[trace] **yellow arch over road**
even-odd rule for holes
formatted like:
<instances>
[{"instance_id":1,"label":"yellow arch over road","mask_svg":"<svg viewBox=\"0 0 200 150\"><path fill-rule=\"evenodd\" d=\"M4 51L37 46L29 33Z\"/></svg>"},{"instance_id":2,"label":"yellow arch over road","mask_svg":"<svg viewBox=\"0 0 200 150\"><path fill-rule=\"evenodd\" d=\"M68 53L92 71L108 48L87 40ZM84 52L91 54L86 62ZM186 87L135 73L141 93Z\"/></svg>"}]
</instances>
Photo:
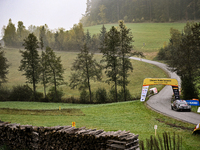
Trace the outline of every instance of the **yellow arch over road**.
<instances>
[{"instance_id":1,"label":"yellow arch over road","mask_svg":"<svg viewBox=\"0 0 200 150\"><path fill-rule=\"evenodd\" d=\"M176 79L168 78L145 78L143 82L143 86L141 96L140 102L141 100L142 102L145 101L149 86L150 85L156 85L160 84L165 85L171 85L174 93L175 99L180 99L179 93L178 82Z\"/></svg>"},{"instance_id":2,"label":"yellow arch over road","mask_svg":"<svg viewBox=\"0 0 200 150\"><path fill-rule=\"evenodd\" d=\"M143 86L154 85L163 84L161 85L166 85L177 86L178 88L178 81L176 79L168 78L145 78L143 82Z\"/></svg>"}]
</instances>

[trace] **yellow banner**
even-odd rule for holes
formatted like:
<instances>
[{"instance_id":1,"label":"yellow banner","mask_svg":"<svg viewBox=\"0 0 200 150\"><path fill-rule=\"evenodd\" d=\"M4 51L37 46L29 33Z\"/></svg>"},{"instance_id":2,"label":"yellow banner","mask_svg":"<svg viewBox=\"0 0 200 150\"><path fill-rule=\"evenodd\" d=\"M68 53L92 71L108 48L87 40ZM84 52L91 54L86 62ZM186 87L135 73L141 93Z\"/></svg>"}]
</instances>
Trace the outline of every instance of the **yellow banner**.
<instances>
[{"instance_id":1,"label":"yellow banner","mask_svg":"<svg viewBox=\"0 0 200 150\"><path fill-rule=\"evenodd\" d=\"M145 78L143 82L143 86L152 85L156 85L160 84L165 85L178 86L178 81L176 79L168 78Z\"/></svg>"}]
</instances>

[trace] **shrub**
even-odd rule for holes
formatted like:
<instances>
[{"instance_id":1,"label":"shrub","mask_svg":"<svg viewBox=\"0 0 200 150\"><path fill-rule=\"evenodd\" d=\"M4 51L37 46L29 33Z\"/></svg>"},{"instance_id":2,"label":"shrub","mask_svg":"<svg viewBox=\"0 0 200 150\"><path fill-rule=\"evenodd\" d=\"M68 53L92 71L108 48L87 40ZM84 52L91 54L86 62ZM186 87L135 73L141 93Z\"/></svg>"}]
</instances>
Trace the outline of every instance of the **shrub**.
<instances>
[{"instance_id":1,"label":"shrub","mask_svg":"<svg viewBox=\"0 0 200 150\"><path fill-rule=\"evenodd\" d=\"M11 89L10 100L13 101L30 101L33 95L33 92L31 88L27 85L16 85L18 86L13 86L12 91Z\"/></svg>"},{"instance_id":2,"label":"shrub","mask_svg":"<svg viewBox=\"0 0 200 150\"><path fill-rule=\"evenodd\" d=\"M89 102L89 93L85 90L83 89L80 94L80 101L81 103L85 103Z\"/></svg>"},{"instance_id":3,"label":"shrub","mask_svg":"<svg viewBox=\"0 0 200 150\"><path fill-rule=\"evenodd\" d=\"M65 103L80 103L79 99L72 96L69 98L62 99L62 102Z\"/></svg>"},{"instance_id":4,"label":"shrub","mask_svg":"<svg viewBox=\"0 0 200 150\"><path fill-rule=\"evenodd\" d=\"M97 102L104 103L107 101L107 93L105 88L98 88L96 92L96 98Z\"/></svg>"},{"instance_id":5,"label":"shrub","mask_svg":"<svg viewBox=\"0 0 200 150\"><path fill-rule=\"evenodd\" d=\"M64 94L62 90L63 89L57 89L57 95L54 88L55 87L51 87L49 90L48 94L47 95L47 99L49 99L49 101L57 102L61 101L61 97L62 98Z\"/></svg>"},{"instance_id":6,"label":"shrub","mask_svg":"<svg viewBox=\"0 0 200 150\"><path fill-rule=\"evenodd\" d=\"M108 98L109 102L115 102L115 89L113 88L111 88L109 92Z\"/></svg>"},{"instance_id":7,"label":"shrub","mask_svg":"<svg viewBox=\"0 0 200 150\"><path fill-rule=\"evenodd\" d=\"M0 86L0 101L8 101L9 99L9 98L11 91L5 87Z\"/></svg>"},{"instance_id":8,"label":"shrub","mask_svg":"<svg viewBox=\"0 0 200 150\"><path fill-rule=\"evenodd\" d=\"M40 92L36 92L36 95L35 100L38 101L44 100L43 99L43 93ZM32 99L32 98L31 97L31 99Z\"/></svg>"},{"instance_id":9,"label":"shrub","mask_svg":"<svg viewBox=\"0 0 200 150\"><path fill-rule=\"evenodd\" d=\"M121 89L118 93L118 101L125 101L124 98L124 91L122 90ZM133 99L131 95L129 90L127 88L126 91L126 99L127 101Z\"/></svg>"}]
</instances>

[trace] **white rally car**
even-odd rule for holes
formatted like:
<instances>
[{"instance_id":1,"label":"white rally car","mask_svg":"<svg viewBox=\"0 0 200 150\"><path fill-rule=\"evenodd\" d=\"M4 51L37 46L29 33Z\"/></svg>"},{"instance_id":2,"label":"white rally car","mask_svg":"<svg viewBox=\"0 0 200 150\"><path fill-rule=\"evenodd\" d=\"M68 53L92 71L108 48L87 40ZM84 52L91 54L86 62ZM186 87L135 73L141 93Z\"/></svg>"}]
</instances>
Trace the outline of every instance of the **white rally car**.
<instances>
[{"instance_id":1,"label":"white rally car","mask_svg":"<svg viewBox=\"0 0 200 150\"><path fill-rule=\"evenodd\" d=\"M186 110L191 111L191 106L184 100L175 100L171 105L171 109L174 110L178 111L181 110Z\"/></svg>"}]
</instances>

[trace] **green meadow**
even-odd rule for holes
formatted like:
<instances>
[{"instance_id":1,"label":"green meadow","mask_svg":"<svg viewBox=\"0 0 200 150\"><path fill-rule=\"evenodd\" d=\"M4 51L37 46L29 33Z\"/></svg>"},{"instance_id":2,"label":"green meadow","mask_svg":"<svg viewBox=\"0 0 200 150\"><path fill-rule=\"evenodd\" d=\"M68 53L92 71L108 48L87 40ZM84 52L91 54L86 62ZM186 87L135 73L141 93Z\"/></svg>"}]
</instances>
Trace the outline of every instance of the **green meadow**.
<instances>
[{"instance_id":1,"label":"green meadow","mask_svg":"<svg viewBox=\"0 0 200 150\"><path fill-rule=\"evenodd\" d=\"M166 78L167 74L161 69L153 65L144 63L145 62L132 60L131 61L134 69L132 73L131 71L129 77L130 83L128 87L132 96L135 97L140 97L142 86L143 80L148 77L161 77ZM22 76L23 72L19 71L20 60L22 59L21 54L20 52L19 54L19 49L6 48L2 50L4 50L6 54L5 55L7 58L10 64L8 78L8 82L4 85L10 88L17 85L22 85L26 84L26 80L25 76ZM64 80L69 83L69 77L71 73L71 67L74 60L77 56L77 53L73 52L70 52L56 51L56 55L61 57L63 66L65 70L64 75ZM72 97L72 96L76 98L79 97L79 93L78 89L73 90L68 86L69 84L67 85L63 85L59 87L62 88L62 89L65 95L63 96L66 98ZM104 87L109 91L112 85L108 85L107 83L103 82L104 80L105 82L106 78L105 74L103 74L103 78L102 82L96 82L92 82L91 87L92 85L92 91L94 92L100 87ZM98 62L102 59L102 55L96 53L95 58ZM42 92L43 92L43 87L40 83L37 86L37 91ZM156 87L159 89L163 86L159 85ZM32 87L32 85L29 86Z\"/></svg>"},{"instance_id":2,"label":"green meadow","mask_svg":"<svg viewBox=\"0 0 200 150\"><path fill-rule=\"evenodd\" d=\"M5 109L0 109L0 119L4 121L10 121L13 123L20 123L22 126L27 124L37 126L55 126L59 125L63 126L70 125L75 122L77 128L81 127L85 127L91 129L102 129L106 131L112 131L125 130L135 134L139 134L139 139L144 141L152 135L155 135L154 125L158 125L157 133L157 137L158 135L162 136L165 131L170 133L172 135L175 131L176 135L182 136L182 150L186 150L190 149L195 150L199 150L200 144L200 135L192 135L192 131L196 125L185 123L166 117L151 110L146 107L145 104L137 100L138 101L121 102L117 103L89 105L83 104L50 103L28 102L0 102L0 108L25 109L20 112L14 111L8 111ZM33 114L39 110L52 110L52 114L48 114L44 113L43 115L39 114ZM69 114L65 114L59 113L59 106L62 107L60 111L68 109L75 109ZM21 114L28 110L34 110L28 114Z\"/></svg>"},{"instance_id":3,"label":"green meadow","mask_svg":"<svg viewBox=\"0 0 200 150\"><path fill-rule=\"evenodd\" d=\"M131 29L134 41L133 45L135 50L144 52L145 53L147 58L149 59L153 59L156 55L159 49L169 42L170 36L170 28L179 29L177 30L181 31L183 30L185 25L186 25L186 22L182 23L126 23L124 24L128 27L127 28ZM95 25L97 26L84 27L84 28L85 31L90 30L88 31L92 34L91 35L100 33L101 29L103 25ZM112 26L118 27L118 26L117 22L116 24L105 24L106 30L109 31Z\"/></svg>"},{"instance_id":4,"label":"green meadow","mask_svg":"<svg viewBox=\"0 0 200 150\"><path fill-rule=\"evenodd\" d=\"M139 135L139 139L144 141L152 135L155 135L154 125L158 125L157 135L161 135L165 132L169 132L172 136L174 132L182 137L182 150L199 150L200 146L200 136L191 134L196 125L186 123L164 116L149 109L145 104L137 100L135 101L122 102L106 104L79 104L57 103L31 102L0 102L0 120L15 123L20 123L22 126L27 124L37 126L55 126L59 125L63 126L70 125L74 122L76 122L76 127L81 127L101 129L108 131L126 130ZM185 25L185 23L137 23L133 24L126 24L128 28L130 28L133 34L135 42L133 44L136 50L143 51L148 59L152 59L157 53L159 48L163 46L165 42L169 42L169 31L171 27L178 29L181 31ZM143 79L148 77L157 78L168 78L167 74L161 69L153 65L139 61L131 60L134 70L131 72L129 77L130 83L128 87L132 96L136 98L140 97L142 86ZM23 72L18 71L19 65L20 65L21 55L19 49L7 48L2 49L6 52L6 56L10 64L8 79L8 83L3 85L11 89L13 86L26 84L26 80L24 76L22 76ZM71 72L70 68L77 55L75 52L68 52L56 51L56 55L61 57L63 65L65 69L64 78L67 83ZM61 87L64 93L64 99L72 96L79 97L79 92L77 89L73 90L67 85L62 85ZM92 82L92 91L95 92L98 87L105 87L109 92L111 85L101 82ZM91 34L100 32L102 25L97 25L99 26L84 27L85 31L88 29ZM95 59L100 62L102 55L99 54L95 54ZM37 91L43 92L43 87L39 83L37 86ZM118 24L108 24L104 26L109 30L111 26L118 26ZM162 85L155 86L160 90ZM106 77L103 73L103 81L105 81ZM60 106L62 110L58 110Z\"/></svg>"}]
</instances>

